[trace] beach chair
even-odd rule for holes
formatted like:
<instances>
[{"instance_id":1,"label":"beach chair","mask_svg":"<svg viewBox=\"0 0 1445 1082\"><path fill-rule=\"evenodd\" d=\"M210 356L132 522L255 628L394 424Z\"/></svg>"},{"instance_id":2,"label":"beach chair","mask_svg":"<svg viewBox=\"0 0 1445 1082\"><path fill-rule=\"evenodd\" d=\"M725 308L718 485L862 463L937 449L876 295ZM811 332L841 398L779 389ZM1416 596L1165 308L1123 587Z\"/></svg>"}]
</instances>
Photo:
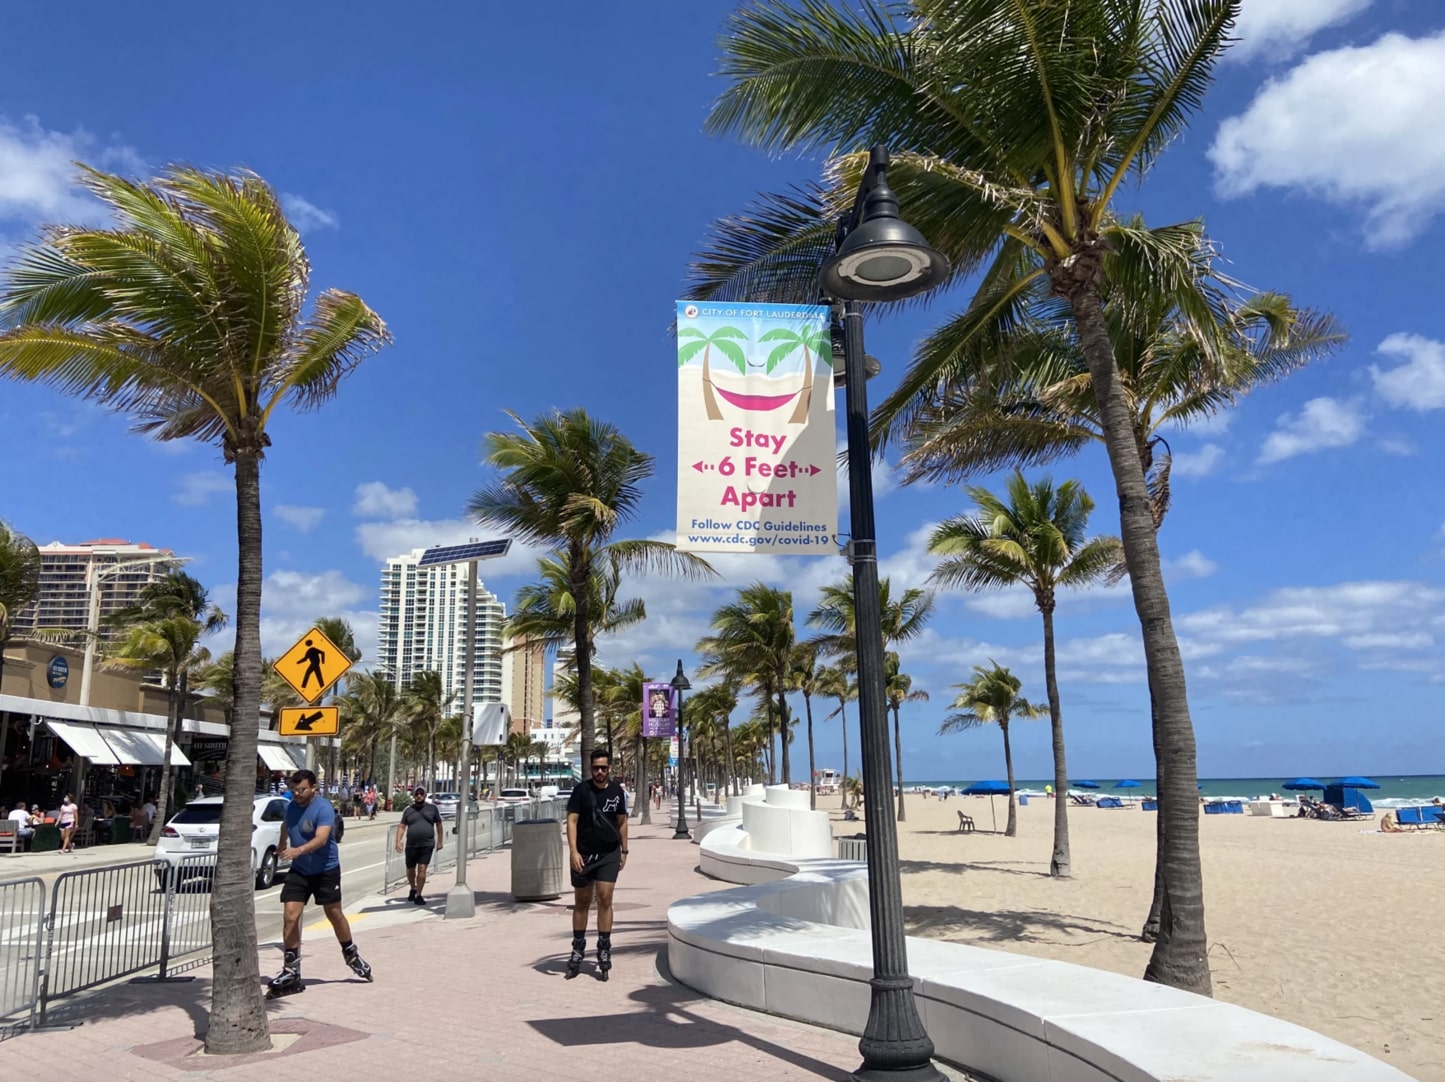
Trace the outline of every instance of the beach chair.
<instances>
[{"instance_id":1,"label":"beach chair","mask_svg":"<svg viewBox=\"0 0 1445 1082\"><path fill-rule=\"evenodd\" d=\"M1120 799L1116 797L1102 797L1097 800L1095 806L1099 808L1116 809L1122 809L1128 806Z\"/></svg>"},{"instance_id":2,"label":"beach chair","mask_svg":"<svg viewBox=\"0 0 1445 1082\"><path fill-rule=\"evenodd\" d=\"M1070 800L1074 805L1091 807L1095 805L1095 800L1076 794L1070 794Z\"/></svg>"},{"instance_id":3,"label":"beach chair","mask_svg":"<svg viewBox=\"0 0 1445 1082\"><path fill-rule=\"evenodd\" d=\"M1158 811L1158 803L1156 799L1149 799L1147 798L1142 801L1140 806L1142 811Z\"/></svg>"},{"instance_id":4,"label":"beach chair","mask_svg":"<svg viewBox=\"0 0 1445 1082\"><path fill-rule=\"evenodd\" d=\"M958 813L958 832L965 833L975 832L975 824L972 818L960 810Z\"/></svg>"}]
</instances>

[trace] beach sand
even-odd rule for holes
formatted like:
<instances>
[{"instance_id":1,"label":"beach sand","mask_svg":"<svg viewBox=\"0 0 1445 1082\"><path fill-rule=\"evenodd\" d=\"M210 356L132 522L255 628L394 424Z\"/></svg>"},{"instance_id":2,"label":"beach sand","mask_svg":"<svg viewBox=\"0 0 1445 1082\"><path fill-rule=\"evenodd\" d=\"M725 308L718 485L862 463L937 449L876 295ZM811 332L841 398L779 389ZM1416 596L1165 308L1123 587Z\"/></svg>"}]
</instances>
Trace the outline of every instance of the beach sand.
<instances>
[{"instance_id":1,"label":"beach sand","mask_svg":"<svg viewBox=\"0 0 1445 1082\"><path fill-rule=\"evenodd\" d=\"M1445 831L1382 835L1373 821L1337 822L1259 817L1247 815L1202 816L1200 822L1207 929L1215 997L1292 1021L1359 1048L1427 1082L1445 1082L1445 968L1441 960L1441 898L1445 896ZM1071 806L1069 819L1074 879L1053 881L1047 876L1052 844L1053 802L1034 798L1019 810L1018 837L1005 838L1006 799L996 798L999 834L992 833L988 798L951 797L946 801L909 793L898 835L908 933L1062 960L1134 976L1142 975L1153 947L1136 938L1151 903L1156 813ZM832 811L835 835L861 832L864 824L842 821L837 797L823 796L818 806ZM979 833L957 834L957 811L972 815Z\"/></svg>"}]
</instances>

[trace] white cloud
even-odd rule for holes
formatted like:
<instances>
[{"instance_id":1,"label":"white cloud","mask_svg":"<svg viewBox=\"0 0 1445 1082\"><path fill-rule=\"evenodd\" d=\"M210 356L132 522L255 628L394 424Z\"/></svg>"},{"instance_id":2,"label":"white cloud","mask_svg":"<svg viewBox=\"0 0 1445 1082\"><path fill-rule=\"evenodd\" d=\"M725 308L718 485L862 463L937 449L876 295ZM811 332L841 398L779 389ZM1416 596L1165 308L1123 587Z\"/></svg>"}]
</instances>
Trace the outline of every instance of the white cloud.
<instances>
[{"instance_id":1,"label":"white cloud","mask_svg":"<svg viewBox=\"0 0 1445 1082\"><path fill-rule=\"evenodd\" d=\"M184 506L200 506L206 504L213 496L234 491L234 479L221 472L206 471L183 474L179 479L179 488L172 496L172 501Z\"/></svg>"},{"instance_id":2,"label":"white cloud","mask_svg":"<svg viewBox=\"0 0 1445 1082\"><path fill-rule=\"evenodd\" d=\"M1260 602L1240 609L1219 606L1183 615L1175 620L1177 628L1203 640L1227 643L1288 640L1298 638L1331 638L1379 633L1409 633L1412 624L1422 624L1431 618L1445 600L1445 588L1407 580L1350 582L1318 587L1291 587L1274 590Z\"/></svg>"},{"instance_id":3,"label":"white cloud","mask_svg":"<svg viewBox=\"0 0 1445 1082\"><path fill-rule=\"evenodd\" d=\"M1445 343L1411 334L1399 333L1387 336L1376 351L1386 356L1400 359L1405 362L1387 371L1373 364L1369 368L1376 392L1391 406L1412 409L1419 412L1445 408Z\"/></svg>"},{"instance_id":4,"label":"white cloud","mask_svg":"<svg viewBox=\"0 0 1445 1082\"><path fill-rule=\"evenodd\" d=\"M1325 397L1318 397L1307 402L1297 415L1281 415L1276 429L1265 441L1257 461L1261 464L1269 464L1302 454L1353 445L1364 433L1364 418L1361 404L1357 399L1341 400Z\"/></svg>"},{"instance_id":5,"label":"white cloud","mask_svg":"<svg viewBox=\"0 0 1445 1082\"><path fill-rule=\"evenodd\" d=\"M327 511L322 508L293 505L279 504L273 508L274 515L303 534L309 532L322 521Z\"/></svg>"},{"instance_id":6,"label":"white cloud","mask_svg":"<svg viewBox=\"0 0 1445 1082\"><path fill-rule=\"evenodd\" d=\"M334 213L319 207L300 196L282 192L280 196L284 211L297 231L303 234L326 228L335 229L339 227L339 221Z\"/></svg>"},{"instance_id":7,"label":"white cloud","mask_svg":"<svg viewBox=\"0 0 1445 1082\"><path fill-rule=\"evenodd\" d=\"M104 144L80 128L70 134L46 130L33 115L16 122L0 114L0 219L31 225L42 222L95 222L105 218L101 205L79 189L74 183L77 171L74 162L81 159L99 167L138 173L144 166L133 149L119 144Z\"/></svg>"},{"instance_id":8,"label":"white cloud","mask_svg":"<svg viewBox=\"0 0 1445 1082\"><path fill-rule=\"evenodd\" d=\"M1418 448L1411 440L1400 438L1383 438L1378 441L1377 445L1380 450L1386 453L1403 457L1413 456L1418 453Z\"/></svg>"},{"instance_id":9,"label":"white cloud","mask_svg":"<svg viewBox=\"0 0 1445 1082\"><path fill-rule=\"evenodd\" d=\"M1434 645L1434 639L1430 634L1423 632L1393 633L1388 631L1368 634L1349 636L1343 640L1345 645L1351 649L1362 650L1380 649L1395 650L1413 650L1429 648Z\"/></svg>"},{"instance_id":10,"label":"white cloud","mask_svg":"<svg viewBox=\"0 0 1445 1082\"><path fill-rule=\"evenodd\" d=\"M1206 578L1214 574L1218 565L1197 549L1191 551L1176 559L1166 561L1166 568L1174 577L1182 579L1191 579Z\"/></svg>"},{"instance_id":11,"label":"white cloud","mask_svg":"<svg viewBox=\"0 0 1445 1082\"><path fill-rule=\"evenodd\" d=\"M1195 452L1177 452L1172 455L1172 464L1171 473L1176 476L1194 478L1206 476L1212 472L1224 456L1224 449L1218 444L1208 443Z\"/></svg>"},{"instance_id":12,"label":"white cloud","mask_svg":"<svg viewBox=\"0 0 1445 1082\"><path fill-rule=\"evenodd\" d=\"M1438 104L1445 96L1445 31L1416 40L1393 32L1366 46L1342 48L1312 55L1278 79L1267 81L1243 114L1224 120L1209 151L1221 197L1237 197L1268 187L1303 190L1336 204L1365 207L1366 241L1379 249L1403 243L1424 228L1438 212L1445 194L1445 129L1437 123Z\"/></svg>"},{"instance_id":13,"label":"white cloud","mask_svg":"<svg viewBox=\"0 0 1445 1082\"><path fill-rule=\"evenodd\" d=\"M376 481L357 485L352 511L355 517L393 520L406 518L415 514L418 502L415 492L409 488L391 489L384 482Z\"/></svg>"},{"instance_id":14,"label":"white cloud","mask_svg":"<svg viewBox=\"0 0 1445 1082\"><path fill-rule=\"evenodd\" d=\"M341 617L351 625L356 642L362 653L360 664L366 667L376 661L378 611L356 607L368 598L377 596L335 570L307 573L284 569L271 572L263 581L261 633L263 655L273 658L287 649L321 617ZM212 599L229 613L234 613L235 587L233 583L212 589ZM209 648L215 653L231 649L234 639L233 625L213 639Z\"/></svg>"},{"instance_id":15,"label":"white cloud","mask_svg":"<svg viewBox=\"0 0 1445 1082\"><path fill-rule=\"evenodd\" d=\"M1226 58L1251 59L1268 55L1267 59L1281 59L1293 54L1320 30L1345 22L1370 6L1371 0L1247 0L1235 24L1234 36L1240 40L1226 53Z\"/></svg>"}]
</instances>

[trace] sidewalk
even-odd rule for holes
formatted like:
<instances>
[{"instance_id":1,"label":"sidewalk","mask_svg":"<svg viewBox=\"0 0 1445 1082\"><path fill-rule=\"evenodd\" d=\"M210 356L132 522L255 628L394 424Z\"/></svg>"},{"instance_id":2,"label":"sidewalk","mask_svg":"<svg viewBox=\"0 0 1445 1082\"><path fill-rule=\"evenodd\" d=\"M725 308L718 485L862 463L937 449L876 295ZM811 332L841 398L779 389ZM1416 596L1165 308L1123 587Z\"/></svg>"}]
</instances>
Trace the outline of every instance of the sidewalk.
<instances>
[{"instance_id":1,"label":"sidewalk","mask_svg":"<svg viewBox=\"0 0 1445 1082\"><path fill-rule=\"evenodd\" d=\"M694 844L673 839L670 825L632 826L629 864L616 889L613 970L607 984L594 979L595 923L589 933L589 959L580 978L566 982L561 974L570 939L570 896L544 903L513 903L510 892L509 850L469 863L469 880L478 901L474 920L443 921L442 895L455 879L445 874L425 909L405 902L405 892L348 899L355 940L377 975L371 986L350 976L324 918L309 911L302 956L307 992L269 1003L273 1052L220 1060L198 1055L210 994L210 967L196 970L189 985L118 985L59 1006L56 1019L85 1019L77 1029L29 1034L0 1043L0 1076L43 1082L102 1077L108 1082L214 1078L232 1082L364 1070L367 1077L433 1075L446 1064L481 1082L515 1082L600 1068L609 1078L709 1082L731 1079L843 1079L860 1064L856 1038L708 1000L670 981L666 972L666 906L679 897L728 887L698 874ZM278 944L262 947L261 973L272 974L280 967Z\"/></svg>"}]
</instances>

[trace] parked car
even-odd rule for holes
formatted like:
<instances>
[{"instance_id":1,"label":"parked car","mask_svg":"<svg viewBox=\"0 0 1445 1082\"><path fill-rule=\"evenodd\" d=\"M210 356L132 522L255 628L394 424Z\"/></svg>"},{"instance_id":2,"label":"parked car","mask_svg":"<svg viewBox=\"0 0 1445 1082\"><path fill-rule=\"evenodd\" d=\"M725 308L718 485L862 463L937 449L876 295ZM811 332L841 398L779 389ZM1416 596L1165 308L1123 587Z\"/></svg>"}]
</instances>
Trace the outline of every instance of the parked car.
<instances>
[{"instance_id":1,"label":"parked car","mask_svg":"<svg viewBox=\"0 0 1445 1082\"><path fill-rule=\"evenodd\" d=\"M168 821L157 844L153 859L166 861L173 868L179 866L184 857L216 854L222 805L222 797L203 797L187 804ZM254 799L251 846L252 854L251 865L258 889L270 888L279 872L289 866L279 860L280 833L287 803L284 798L261 794ZM158 870L158 877L164 885L166 870Z\"/></svg>"},{"instance_id":2,"label":"parked car","mask_svg":"<svg viewBox=\"0 0 1445 1082\"><path fill-rule=\"evenodd\" d=\"M436 805L443 819L455 819L457 815L457 808L461 807L462 799L462 793L433 793L431 797L432 803Z\"/></svg>"},{"instance_id":3,"label":"parked car","mask_svg":"<svg viewBox=\"0 0 1445 1082\"><path fill-rule=\"evenodd\" d=\"M529 803L531 799L530 793L524 788L502 788L499 792L496 802L504 804L518 804Z\"/></svg>"}]
</instances>

